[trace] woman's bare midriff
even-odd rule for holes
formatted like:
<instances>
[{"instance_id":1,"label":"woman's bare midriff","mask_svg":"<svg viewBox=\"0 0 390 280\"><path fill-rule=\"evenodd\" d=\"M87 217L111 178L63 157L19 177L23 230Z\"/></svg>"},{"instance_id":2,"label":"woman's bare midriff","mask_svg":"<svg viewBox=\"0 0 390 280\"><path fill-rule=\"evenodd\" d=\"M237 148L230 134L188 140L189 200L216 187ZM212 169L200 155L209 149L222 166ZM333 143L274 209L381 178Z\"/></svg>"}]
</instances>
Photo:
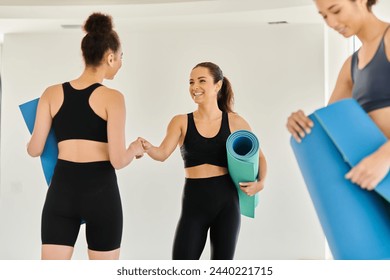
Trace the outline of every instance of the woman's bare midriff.
<instances>
[{"instance_id":1,"label":"woman's bare midriff","mask_svg":"<svg viewBox=\"0 0 390 280\"><path fill-rule=\"evenodd\" d=\"M64 160L75 162L88 162L105 161L109 161L108 144L106 143L88 140L71 139L73 140L68 140L62 141L58 144L59 152L58 158Z\"/></svg>"},{"instance_id":2,"label":"woman's bare midriff","mask_svg":"<svg viewBox=\"0 0 390 280\"><path fill-rule=\"evenodd\" d=\"M385 135L389 140L390 138L390 107L386 107L384 108L378 109L370 112L369 114L370 116L380 129Z\"/></svg>"},{"instance_id":3,"label":"woman's bare midriff","mask_svg":"<svg viewBox=\"0 0 390 280\"><path fill-rule=\"evenodd\" d=\"M208 164L204 164L202 165L186 168L185 169L185 177L188 178L206 178L219 176L227 174L228 172L227 168Z\"/></svg>"}]
</instances>

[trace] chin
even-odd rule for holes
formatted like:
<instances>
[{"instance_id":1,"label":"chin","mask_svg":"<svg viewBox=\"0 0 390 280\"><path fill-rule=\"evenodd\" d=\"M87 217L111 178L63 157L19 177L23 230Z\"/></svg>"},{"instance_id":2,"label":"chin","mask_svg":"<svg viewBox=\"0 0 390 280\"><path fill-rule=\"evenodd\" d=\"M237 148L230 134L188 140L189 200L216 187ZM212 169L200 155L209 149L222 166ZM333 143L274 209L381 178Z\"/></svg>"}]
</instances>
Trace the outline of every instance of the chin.
<instances>
[{"instance_id":1,"label":"chin","mask_svg":"<svg viewBox=\"0 0 390 280\"><path fill-rule=\"evenodd\" d=\"M341 34L343 37L348 39L349 38L355 35L356 34Z\"/></svg>"}]
</instances>

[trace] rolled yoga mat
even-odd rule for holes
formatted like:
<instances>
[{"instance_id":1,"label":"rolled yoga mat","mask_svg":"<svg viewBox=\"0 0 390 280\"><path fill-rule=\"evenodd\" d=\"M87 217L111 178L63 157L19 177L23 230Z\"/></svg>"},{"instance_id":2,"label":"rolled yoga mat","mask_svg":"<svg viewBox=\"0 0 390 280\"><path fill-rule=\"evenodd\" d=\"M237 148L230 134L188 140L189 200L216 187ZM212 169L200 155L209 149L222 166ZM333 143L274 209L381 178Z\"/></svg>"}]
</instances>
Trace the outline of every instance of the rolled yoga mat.
<instances>
[{"instance_id":1,"label":"rolled yoga mat","mask_svg":"<svg viewBox=\"0 0 390 280\"><path fill-rule=\"evenodd\" d=\"M247 182L256 181L258 177L259 163L259 142L256 136L252 132L245 130L238 130L231 134L228 138L226 143L228 164L228 169L231 177L238 191L241 214L248 217L254 218L255 214L255 209L258 204L258 193L253 196L249 196L240 189L239 182Z\"/></svg>"},{"instance_id":2,"label":"rolled yoga mat","mask_svg":"<svg viewBox=\"0 0 390 280\"><path fill-rule=\"evenodd\" d=\"M58 150L57 141L53 130L51 129L47 138L43 152L40 157L43 170L46 182L49 187L53 174L55 165L56 165L58 154ZM39 98L32 100L23 104L19 105L22 115L29 131L31 134L33 131L35 122L36 114Z\"/></svg>"},{"instance_id":3,"label":"rolled yoga mat","mask_svg":"<svg viewBox=\"0 0 390 280\"><path fill-rule=\"evenodd\" d=\"M303 138L302 143L297 143L292 137L290 142L325 235L334 258L339 259L390 259L390 205L387 200L390 186L389 175L379 184L375 191L365 191L344 177L347 172L363 158L373 152L387 140L382 133L354 99L345 99L313 112L309 117L315 123L311 133Z\"/></svg>"}]
</instances>

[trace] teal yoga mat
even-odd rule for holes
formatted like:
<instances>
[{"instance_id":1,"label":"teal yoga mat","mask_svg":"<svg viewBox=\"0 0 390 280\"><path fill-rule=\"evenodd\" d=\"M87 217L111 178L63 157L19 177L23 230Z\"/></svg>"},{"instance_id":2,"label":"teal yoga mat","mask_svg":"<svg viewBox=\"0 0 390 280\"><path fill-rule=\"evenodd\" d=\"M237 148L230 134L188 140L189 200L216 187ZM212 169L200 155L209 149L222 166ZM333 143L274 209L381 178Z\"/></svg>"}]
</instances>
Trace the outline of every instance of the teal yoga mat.
<instances>
[{"instance_id":1,"label":"teal yoga mat","mask_svg":"<svg viewBox=\"0 0 390 280\"><path fill-rule=\"evenodd\" d=\"M239 182L247 182L256 181L258 177L259 163L259 154L260 148L258 138L252 132L245 130L238 130L231 134L228 138L226 143L228 164L229 173L236 187L238 192L241 214L248 217L255 218L255 209L258 204L258 194L251 196L246 195L239 187Z\"/></svg>"},{"instance_id":2,"label":"teal yoga mat","mask_svg":"<svg viewBox=\"0 0 390 280\"><path fill-rule=\"evenodd\" d=\"M345 99L313 112L309 117L315 123L311 133L298 144L292 137L290 142L318 217L332 253L335 259L390 259L390 215L389 190L390 186L389 175L377 186L376 191L366 191L344 178L345 174L364 157L370 154L388 140L371 119L363 110L354 99Z\"/></svg>"},{"instance_id":3,"label":"teal yoga mat","mask_svg":"<svg viewBox=\"0 0 390 280\"><path fill-rule=\"evenodd\" d=\"M41 162L46 182L49 187L51 180L57 160L58 156L58 150L57 141L53 130L51 129L48 136L42 155L40 157ZM19 105L22 115L29 131L31 134L33 131L35 122L36 114L39 98L32 100L23 104Z\"/></svg>"}]
</instances>

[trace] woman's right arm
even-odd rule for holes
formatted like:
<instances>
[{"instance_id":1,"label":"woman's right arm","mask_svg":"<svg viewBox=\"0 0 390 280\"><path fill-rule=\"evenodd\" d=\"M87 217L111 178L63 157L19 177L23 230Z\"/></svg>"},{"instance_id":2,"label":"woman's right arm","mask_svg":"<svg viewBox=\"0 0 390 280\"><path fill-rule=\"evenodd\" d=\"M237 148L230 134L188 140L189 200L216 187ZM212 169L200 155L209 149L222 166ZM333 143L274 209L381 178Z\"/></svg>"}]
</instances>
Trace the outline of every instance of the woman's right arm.
<instances>
[{"instance_id":1,"label":"woman's right arm","mask_svg":"<svg viewBox=\"0 0 390 280\"><path fill-rule=\"evenodd\" d=\"M126 149L125 134L125 126L126 114L125 103L123 95L119 92L111 89L108 90L113 91L109 93L109 99L107 103L107 123L108 145L108 149L110 161L112 165L115 169L120 169L128 165L133 160L135 156L139 156L143 154L143 149L140 141L133 141Z\"/></svg>"},{"instance_id":2,"label":"woman's right arm","mask_svg":"<svg viewBox=\"0 0 390 280\"><path fill-rule=\"evenodd\" d=\"M342 99L348 98L352 97L352 90L353 84L351 76L351 67L352 55L345 61L339 74L335 87L329 100L328 105ZM286 126L288 130L296 140L299 144L302 138L307 134L311 132L311 128L313 127L313 123L305 114L302 110L292 113L289 117Z\"/></svg>"},{"instance_id":3,"label":"woman's right arm","mask_svg":"<svg viewBox=\"0 0 390 280\"><path fill-rule=\"evenodd\" d=\"M143 138L139 138L141 141L144 149L147 154L153 159L159 161L165 161L172 153L175 149L179 143L180 138L182 135L182 130L186 116L187 115L178 115L173 118L170 122L167 128L167 132L165 137L159 147L154 146L149 142Z\"/></svg>"}]
</instances>

